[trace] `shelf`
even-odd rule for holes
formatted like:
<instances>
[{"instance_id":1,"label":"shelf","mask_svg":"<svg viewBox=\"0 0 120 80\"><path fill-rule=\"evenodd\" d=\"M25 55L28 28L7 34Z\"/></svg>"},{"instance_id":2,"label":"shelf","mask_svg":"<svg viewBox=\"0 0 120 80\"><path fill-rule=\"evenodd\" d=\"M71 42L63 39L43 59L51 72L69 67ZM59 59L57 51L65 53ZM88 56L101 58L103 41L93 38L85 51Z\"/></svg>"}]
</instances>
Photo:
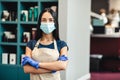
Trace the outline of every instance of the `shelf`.
<instances>
[{"instance_id":1,"label":"shelf","mask_svg":"<svg viewBox=\"0 0 120 80\"><path fill-rule=\"evenodd\" d=\"M39 14L41 11L42 10L47 7L47 8L53 6L57 6L58 8L58 0L0 0L0 72L4 74L0 75L0 79L5 80L30 80L29 77L30 79L29 75L25 74L22 66L21 65L21 55L22 57L25 53L25 48L27 43L23 43L25 42L28 42L31 38L32 36L32 28L37 28L38 18ZM16 55L16 63L15 65L7 64L1 64L2 62L2 54L4 53L8 53L8 57L10 53L15 53ZM24 36L25 38L25 34L29 36L26 37L30 36L30 39L29 37L28 41L25 41L26 39L27 38L23 39ZM5 14L9 14L11 15L3 16L3 13ZM28 14L32 14L32 19L31 16L31 15ZM29 10L32 9L31 11ZM3 76L5 75L6 77Z\"/></svg>"},{"instance_id":2,"label":"shelf","mask_svg":"<svg viewBox=\"0 0 120 80\"><path fill-rule=\"evenodd\" d=\"M30 25L31 24L36 25L38 23L36 22L31 21L25 22L26 21L21 21L20 24L29 24Z\"/></svg>"},{"instance_id":3,"label":"shelf","mask_svg":"<svg viewBox=\"0 0 120 80\"><path fill-rule=\"evenodd\" d=\"M20 46L26 46L27 43L20 43Z\"/></svg>"},{"instance_id":4,"label":"shelf","mask_svg":"<svg viewBox=\"0 0 120 80\"><path fill-rule=\"evenodd\" d=\"M1 2L17 2L19 0L1 0Z\"/></svg>"},{"instance_id":5,"label":"shelf","mask_svg":"<svg viewBox=\"0 0 120 80\"><path fill-rule=\"evenodd\" d=\"M17 26L18 22L14 21L1 21L0 23L3 24L16 24Z\"/></svg>"},{"instance_id":6,"label":"shelf","mask_svg":"<svg viewBox=\"0 0 120 80\"><path fill-rule=\"evenodd\" d=\"M38 2L38 0L20 0L20 2Z\"/></svg>"},{"instance_id":7,"label":"shelf","mask_svg":"<svg viewBox=\"0 0 120 80\"><path fill-rule=\"evenodd\" d=\"M91 37L95 37L102 38L120 38L120 32L112 34L92 34Z\"/></svg>"},{"instance_id":8,"label":"shelf","mask_svg":"<svg viewBox=\"0 0 120 80\"><path fill-rule=\"evenodd\" d=\"M0 45L8 45L13 46L17 46L17 43L9 42L1 42Z\"/></svg>"}]
</instances>

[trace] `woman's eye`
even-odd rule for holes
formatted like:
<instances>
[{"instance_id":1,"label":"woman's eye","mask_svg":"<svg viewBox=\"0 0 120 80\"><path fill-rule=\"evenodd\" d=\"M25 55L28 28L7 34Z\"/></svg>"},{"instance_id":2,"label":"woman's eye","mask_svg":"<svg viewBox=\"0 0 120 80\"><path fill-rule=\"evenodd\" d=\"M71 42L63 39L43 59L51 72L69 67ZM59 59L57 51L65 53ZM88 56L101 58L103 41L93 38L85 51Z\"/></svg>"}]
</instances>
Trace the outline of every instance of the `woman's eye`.
<instances>
[{"instance_id":1,"label":"woman's eye","mask_svg":"<svg viewBox=\"0 0 120 80\"><path fill-rule=\"evenodd\" d=\"M49 22L54 22L54 19L49 19Z\"/></svg>"},{"instance_id":2,"label":"woman's eye","mask_svg":"<svg viewBox=\"0 0 120 80\"><path fill-rule=\"evenodd\" d=\"M45 22L48 21L44 19L40 21Z\"/></svg>"},{"instance_id":3,"label":"woman's eye","mask_svg":"<svg viewBox=\"0 0 120 80\"><path fill-rule=\"evenodd\" d=\"M51 18L49 21L52 22Z\"/></svg>"},{"instance_id":4,"label":"woman's eye","mask_svg":"<svg viewBox=\"0 0 120 80\"><path fill-rule=\"evenodd\" d=\"M50 18L48 19L42 19L41 22L54 22L54 19Z\"/></svg>"}]
</instances>

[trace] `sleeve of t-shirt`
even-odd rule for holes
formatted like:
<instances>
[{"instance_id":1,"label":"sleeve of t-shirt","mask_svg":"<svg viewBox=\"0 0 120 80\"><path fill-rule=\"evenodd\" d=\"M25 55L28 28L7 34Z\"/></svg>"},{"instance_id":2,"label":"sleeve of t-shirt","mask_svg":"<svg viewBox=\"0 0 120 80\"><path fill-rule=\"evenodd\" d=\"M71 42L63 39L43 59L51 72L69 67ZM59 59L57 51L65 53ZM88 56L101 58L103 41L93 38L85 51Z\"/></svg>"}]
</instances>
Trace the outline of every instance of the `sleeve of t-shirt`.
<instances>
[{"instance_id":1,"label":"sleeve of t-shirt","mask_svg":"<svg viewBox=\"0 0 120 80\"><path fill-rule=\"evenodd\" d=\"M67 43L64 41L60 41L60 49L64 48L62 47L67 47L67 50L69 50Z\"/></svg>"},{"instance_id":2,"label":"sleeve of t-shirt","mask_svg":"<svg viewBox=\"0 0 120 80\"><path fill-rule=\"evenodd\" d=\"M35 40L31 40L27 43L26 47L29 47L32 51L34 49L36 42Z\"/></svg>"}]
</instances>

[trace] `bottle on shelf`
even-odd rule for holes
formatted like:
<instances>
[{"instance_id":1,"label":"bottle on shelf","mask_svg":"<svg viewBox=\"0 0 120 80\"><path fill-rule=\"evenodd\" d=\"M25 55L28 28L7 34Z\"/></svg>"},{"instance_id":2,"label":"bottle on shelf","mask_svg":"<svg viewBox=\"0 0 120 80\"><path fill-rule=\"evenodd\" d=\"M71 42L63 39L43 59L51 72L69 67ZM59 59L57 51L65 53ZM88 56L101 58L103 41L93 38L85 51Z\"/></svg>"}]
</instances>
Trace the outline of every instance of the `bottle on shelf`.
<instances>
[{"instance_id":1,"label":"bottle on shelf","mask_svg":"<svg viewBox=\"0 0 120 80\"><path fill-rule=\"evenodd\" d=\"M23 42L28 42L28 38L26 34L24 35L23 36Z\"/></svg>"},{"instance_id":2,"label":"bottle on shelf","mask_svg":"<svg viewBox=\"0 0 120 80\"><path fill-rule=\"evenodd\" d=\"M2 53L2 64L8 64L8 53Z\"/></svg>"},{"instance_id":3,"label":"bottle on shelf","mask_svg":"<svg viewBox=\"0 0 120 80\"><path fill-rule=\"evenodd\" d=\"M31 31L32 36L32 40L34 40L36 36L36 34L37 28L32 28L32 33Z\"/></svg>"},{"instance_id":4,"label":"bottle on shelf","mask_svg":"<svg viewBox=\"0 0 120 80\"><path fill-rule=\"evenodd\" d=\"M15 21L15 12L13 11L11 11L11 20L14 21Z\"/></svg>"},{"instance_id":5,"label":"bottle on shelf","mask_svg":"<svg viewBox=\"0 0 120 80\"><path fill-rule=\"evenodd\" d=\"M15 42L16 39L15 34L11 34L9 37L8 41L11 42Z\"/></svg>"},{"instance_id":6,"label":"bottle on shelf","mask_svg":"<svg viewBox=\"0 0 120 80\"><path fill-rule=\"evenodd\" d=\"M9 16L9 14L8 10L4 10L2 11L1 20L3 21L7 21Z\"/></svg>"},{"instance_id":7,"label":"bottle on shelf","mask_svg":"<svg viewBox=\"0 0 120 80\"><path fill-rule=\"evenodd\" d=\"M28 10L22 10L21 13L21 21L28 21Z\"/></svg>"},{"instance_id":8,"label":"bottle on shelf","mask_svg":"<svg viewBox=\"0 0 120 80\"><path fill-rule=\"evenodd\" d=\"M29 7L31 8L28 10L28 21L33 21L33 7Z\"/></svg>"},{"instance_id":9,"label":"bottle on shelf","mask_svg":"<svg viewBox=\"0 0 120 80\"><path fill-rule=\"evenodd\" d=\"M5 31L2 36L2 41L5 42L15 42L16 41L16 37L15 34L14 34L10 31Z\"/></svg>"},{"instance_id":10,"label":"bottle on shelf","mask_svg":"<svg viewBox=\"0 0 120 80\"><path fill-rule=\"evenodd\" d=\"M24 12L21 14L21 21L26 21L26 16Z\"/></svg>"},{"instance_id":11,"label":"bottle on shelf","mask_svg":"<svg viewBox=\"0 0 120 80\"><path fill-rule=\"evenodd\" d=\"M7 35L6 37L5 33L3 33L2 38L3 43L4 42L5 42L9 41L7 39Z\"/></svg>"},{"instance_id":12,"label":"bottle on shelf","mask_svg":"<svg viewBox=\"0 0 120 80\"><path fill-rule=\"evenodd\" d=\"M8 42L10 37L11 33L10 31L5 31L3 34L3 42Z\"/></svg>"},{"instance_id":13,"label":"bottle on shelf","mask_svg":"<svg viewBox=\"0 0 120 80\"><path fill-rule=\"evenodd\" d=\"M34 16L34 21L37 21L38 15L38 6L35 6L34 9L34 14L33 12Z\"/></svg>"},{"instance_id":14,"label":"bottle on shelf","mask_svg":"<svg viewBox=\"0 0 120 80\"><path fill-rule=\"evenodd\" d=\"M23 42L27 42L30 41L30 32L24 32L23 35Z\"/></svg>"},{"instance_id":15,"label":"bottle on shelf","mask_svg":"<svg viewBox=\"0 0 120 80\"><path fill-rule=\"evenodd\" d=\"M9 21L12 21L11 11L9 14Z\"/></svg>"}]
</instances>

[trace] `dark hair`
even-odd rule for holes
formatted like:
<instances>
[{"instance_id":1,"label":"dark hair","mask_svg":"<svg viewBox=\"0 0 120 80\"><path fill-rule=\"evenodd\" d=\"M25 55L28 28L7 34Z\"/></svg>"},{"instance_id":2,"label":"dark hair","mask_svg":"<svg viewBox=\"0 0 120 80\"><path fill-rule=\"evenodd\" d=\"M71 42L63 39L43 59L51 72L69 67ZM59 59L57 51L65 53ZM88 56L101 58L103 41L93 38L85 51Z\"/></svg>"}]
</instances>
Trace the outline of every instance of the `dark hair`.
<instances>
[{"instance_id":1,"label":"dark hair","mask_svg":"<svg viewBox=\"0 0 120 80\"><path fill-rule=\"evenodd\" d=\"M36 40L40 39L42 36L43 31L40 29L41 21L42 16L45 12L49 12L52 16L54 19L54 21L56 29L54 30L52 34L53 34L53 37L57 40L61 39L59 37L59 29L58 20L57 13L53 11L53 10L49 8L45 8L40 14L38 19L37 30Z\"/></svg>"}]
</instances>

